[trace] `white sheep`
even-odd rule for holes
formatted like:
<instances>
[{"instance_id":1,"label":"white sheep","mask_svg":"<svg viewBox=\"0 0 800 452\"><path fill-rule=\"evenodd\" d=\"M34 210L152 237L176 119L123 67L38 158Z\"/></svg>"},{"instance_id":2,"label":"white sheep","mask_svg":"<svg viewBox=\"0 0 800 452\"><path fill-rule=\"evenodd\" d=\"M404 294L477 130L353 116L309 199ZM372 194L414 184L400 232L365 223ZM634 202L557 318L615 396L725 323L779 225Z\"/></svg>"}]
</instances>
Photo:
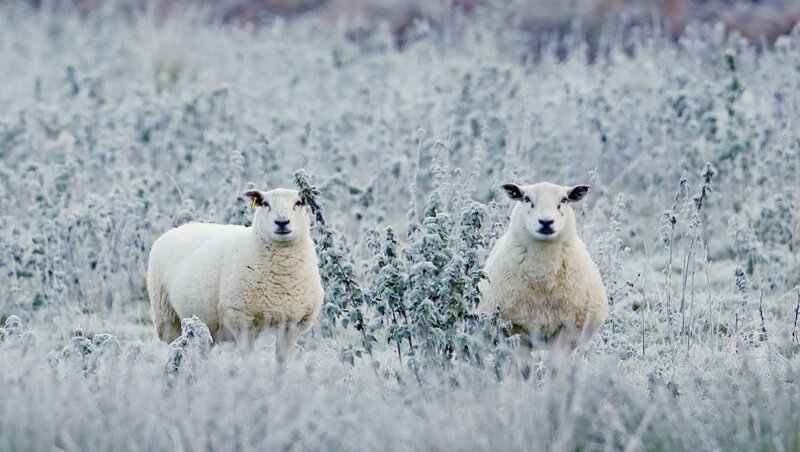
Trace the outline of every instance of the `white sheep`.
<instances>
[{"instance_id":1,"label":"white sheep","mask_svg":"<svg viewBox=\"0 0 800 452\"><path fill-rule=\"evenodd\" d=\"M277 328L276 359L283 364L300 335L312 325L322 304L323 294L313 240L310 236L309 221L303 201L296 190L277 189L267 192L251 190L244 194L256 208L252 227L233 225L190 223L165 232L152 246L148 266L147 283L156 333L161 340L171 342L181 335L180 319L196 316L207 325L215 341L234 338L251 346L258 333L267 328Z\"/></svg>"},{"instance_id":2,"label":"white sheep","mask_svg":"<svg viewBox=\"0 0 800 452\"><path fill-rule=\"evenodd\" d=\"M501 318L512 323L512 333L520 334L522 347L529 355L532 344L550 346L559 343L572 350L589 339L605 320L608 309L607 297L600 275L576 229L575 213L569 203L581 200L589 192L589 187L582 185L567 187L546 183L518 187L512 183L501 186L510 198L517 202L512 211L509 229L497 242L488 259L485 268L488 279L482 286L483 299L478 308L478 312L490 313L499 308Z\"/></svg>"}]
</instances>

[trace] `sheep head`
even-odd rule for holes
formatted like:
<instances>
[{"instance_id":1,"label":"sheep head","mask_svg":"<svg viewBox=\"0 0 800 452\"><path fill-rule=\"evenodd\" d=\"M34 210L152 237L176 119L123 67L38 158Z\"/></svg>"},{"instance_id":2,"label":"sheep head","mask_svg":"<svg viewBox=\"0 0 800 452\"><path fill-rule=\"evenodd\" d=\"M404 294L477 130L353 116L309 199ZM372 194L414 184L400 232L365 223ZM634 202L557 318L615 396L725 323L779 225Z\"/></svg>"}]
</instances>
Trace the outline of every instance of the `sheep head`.
<instances>
[{"instance_id":1,"label":"sheep head","mask_svg":"<svg viewBox=\"0 0 800 452\"><path fill-rule=\"evenodd\" d=\"M265 192L257 190L250 190L243 194L256 209L253 222L253 227L257 235L266 242L282 243L286 244L294 241L299 238L308 236L310 232L310 225L304 202L297 191L283 188Z\"/></svg>"},{"instance_id":2,"label":"sheep head","mask_svg":"<svg viewBox=\"0 0 800 452\"><path fill-rule=\"evenodd\" d=\"M511 221L512 230L537 241L555 241L567 237L571 233L575 233L575 215L570 203L581 200L589 191L589 187L585 185L578 185L571 187L562 186L549 183L540 183L532 185L519 186L514 184L501 185L508 197L517 202L512 212Z\"/></svg>"}]
</instances>

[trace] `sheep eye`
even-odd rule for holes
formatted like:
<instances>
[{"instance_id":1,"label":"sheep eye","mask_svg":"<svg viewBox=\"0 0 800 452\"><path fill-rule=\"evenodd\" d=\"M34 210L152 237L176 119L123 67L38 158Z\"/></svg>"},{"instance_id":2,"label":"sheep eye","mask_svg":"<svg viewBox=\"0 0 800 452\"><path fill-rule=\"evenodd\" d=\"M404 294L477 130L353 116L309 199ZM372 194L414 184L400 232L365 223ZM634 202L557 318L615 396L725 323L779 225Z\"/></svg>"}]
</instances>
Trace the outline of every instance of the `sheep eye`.
<instances>
[{"instance_id":1,"label":"sheep eye","mask_svg":"<svg viewBox=\"0 0 800 452\"><path fill-rule=\"evenodd\" d=\"M262 201L261 205L262 207L271 208L270 204L266 201Z\"/></svg>"},{"instance_id":2,"label":"sheep eye","mask_svg":"<svg viewBox=\"0 0 800 452\"><path fill-rule=\"evenodd\" d=\"M297 207L302 207L304 204L305 203L301 200L299 200L295 202L294 206Z\"/></svg>"},{"instance_id":3,"label":"sheep eye","mask_svg":"<svg viewBox=\"0 0 800 452\"><path fill-rule=\"evenodd\" d=\"M561 202L562 204L566 204L568 202L568 198L567 197L563 197L565 198L562 198Z\"/></svg>"}]
</instances>

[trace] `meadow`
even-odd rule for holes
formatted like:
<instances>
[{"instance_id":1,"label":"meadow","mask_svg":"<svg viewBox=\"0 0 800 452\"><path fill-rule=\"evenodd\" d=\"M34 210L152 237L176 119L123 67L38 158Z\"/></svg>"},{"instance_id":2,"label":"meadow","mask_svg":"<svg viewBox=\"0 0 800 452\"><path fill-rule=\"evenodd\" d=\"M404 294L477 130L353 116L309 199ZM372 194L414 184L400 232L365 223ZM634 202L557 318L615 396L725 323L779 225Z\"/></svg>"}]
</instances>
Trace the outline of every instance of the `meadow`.
<instances>
[{"instance_id":1,"label":"meadow","mask_svg":"<svg viewBox=\"0 0 800 452\"><path fill-rule=\"evenodd\" d=\"M712 25L692 25L677 39L658 26L610 24L589 40L577 28L563 36L545 36L536 42L514 26L511 2L472 15L455 13L447 23L420 23L400 40L385 27L365 28L313 16L241 26L208 21L201 12L163 17L109 5L90 14L48 13L14 2L0 6L0 322L0 450L800 450L800 264L798 260L800 183L800 36L791 33L766 46ZM167 229L191 221L249 224L253 211L241 195L247 188L318 188L313 227L327 297L322 311L281 374L274 363L272 338L264 336L253 354L227 342L210 347L199 326L172 346L155 339L144 277L150 244ZM484 260L507 224L511 206L499 189L500 183L590 184L592 191L577 207L580 232L601 272L610 300L609 318L594 340L572 359L537 353L541 366L529 380L521 379L511 357L517 344L500 319L474 317Z\"/></svg>"}]
</instances>

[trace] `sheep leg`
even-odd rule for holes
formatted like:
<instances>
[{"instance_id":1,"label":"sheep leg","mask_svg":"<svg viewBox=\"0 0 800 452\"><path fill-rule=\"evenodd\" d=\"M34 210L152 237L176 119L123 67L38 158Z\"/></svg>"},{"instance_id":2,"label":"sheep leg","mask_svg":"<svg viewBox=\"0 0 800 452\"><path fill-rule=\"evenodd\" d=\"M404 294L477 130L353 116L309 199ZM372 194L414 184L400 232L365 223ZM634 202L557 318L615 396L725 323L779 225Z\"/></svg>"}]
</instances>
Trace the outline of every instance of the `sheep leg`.
<instances>
[{"instance_id":1,"label":"sheep leg","mask_svg":"<svg viewBox=\"0 0 800 452\"><path fill-rule=\"evenodd\" d=\"M289 354L291 350L296 344L303 331L299 324L283 324L278 327L276 338L276 359L280 367L283 369L287 360Z\"/></svg>"},{"instance_id":2,"label":"sheep leg","mask_svg":"<svg viewBox=\"0 0 800 452\"><path fill-rule=\"evenodd\" d=\"M521 376L526 382L529 378L534 364L534 360L532 356L533 347L535 339L529 329L518 324L512 324L511 335L519 335L519 345L514 354L514 361Z\"/></svg>"},{"instance_id":3,"label":"sheep leg","mask_svg":"<svg viewBox=\"0 0 800 452\"><path fill-rule=\"evenodd\" d=\"M527 381L530 377L531 372L534 362L532 355L533 349L529 334L525 333L520 333L520 343L515 353L515 361L519 372L523 379Z\"/></svg>"},{"instance_id":4,"label":"sheep leg","mask_svg":"<svg viewBox=\"0 0 800 452\"><path fill-rule=\"evenodd\" d=\"M255 347L255 342L257 337L257 333L253 329L246 326L230 326L232 327L223 328L228 331L221 337L233 337L240 351L244 353L248 353L253 351Z\"/></svg>"},{"instance_id":5,"label":"sheep leg","mask_svg":"<svg viewBox=\"0 0 800 452\"><path fill-rule=\"evenodd\" d=\"M532 363L531 348L520 345L515 354L515 360L517 368L522 378L527 381L530 376L532 368Z\"/></svg>"},{"instance_id":6,"label":"sheep leg","mask_svg":"<svg viewBox=\"0 0 800 452\"><path fill-rule=\"evenodd\" d=\"M257 336L257 333L250 329L244 329L238 333L237 338L237 343L243 351L247 353L252 352L255 348L255 344Z\"/></svg>"},{"instance_id":7,"label":"sheep leg","mask_svg":"<svg viewBox=\"0 0 800 452\"><path fill-rule=\"evenodd\" d=\"M168 293L164 287L157 287L151 297L152 303L151 303L153 319L157 336L163 341L169 343L180 337L181 333L180 318L170 303Z\"/></svg>"},{"instance_id":8,"label":"sheep leg","mask_svg":"<svg viewBox=\"0 0 800 452\"><path fill-rule=\"evenodd\" d=\"M556 333L555 338L550 349L568 357L572 360L574 358L577 347L587 339L588 339L584 329L577 328L573 323L567 322L563 325L562 325Z\"/></svg>"},{"instance_id":9,"label":"sheep leg","mask_svg":"<svg viewBox=\"0 0 800 452\"><path fill-rule=\"evenodd\" d=\"M235 340L237 346L244 354L253 351L258 332L257 326L253 323L252 319L248 318L242 310L229 307L219 307L218 312L219 323L217 327L219 340Z\"/></svg>"}]
</instances>

